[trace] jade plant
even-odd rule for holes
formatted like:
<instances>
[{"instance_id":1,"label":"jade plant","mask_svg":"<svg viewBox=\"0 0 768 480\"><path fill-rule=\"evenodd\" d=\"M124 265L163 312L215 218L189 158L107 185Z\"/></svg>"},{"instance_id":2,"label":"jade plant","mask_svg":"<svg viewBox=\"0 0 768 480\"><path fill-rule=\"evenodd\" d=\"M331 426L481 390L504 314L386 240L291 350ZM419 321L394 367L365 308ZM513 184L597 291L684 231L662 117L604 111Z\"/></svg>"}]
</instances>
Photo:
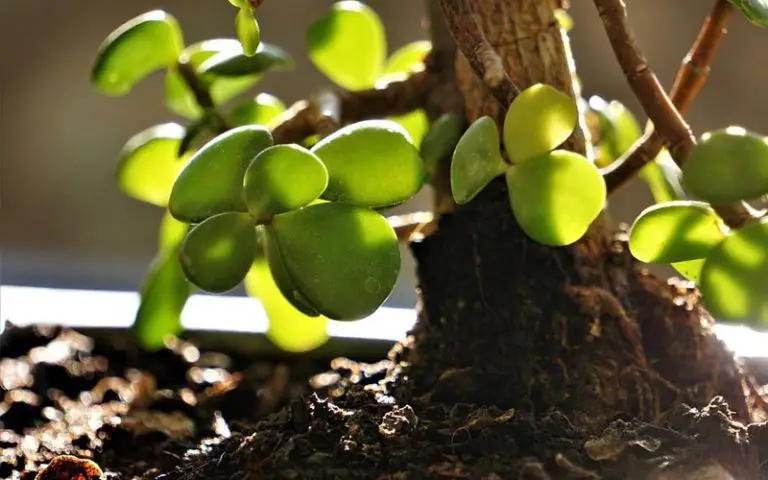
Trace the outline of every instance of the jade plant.
<instances>
[{"instance_id":1,"label":"jade plant","mask_svg":"<svg viewBox=\"0 0 768 480\"><path fill-rule=\"evenodd\" d=\"M293 58L284 50L262 41L253 1L229 0L236 9L233 36L186 44L178 21L169 13L155 10L133 18L111 33L98 50L91 77L93 85L105 95L123 96L154 71L165 74L165 106L183 120L152 126L126 141L117 166L117 183L126 195L164 209L157 254L143 286L134 330L147 348L160 348L165 337L180 332L180 315L193 289L222 294L244 284L247 292L261 301L270 320L269 337L280 347L293 351L311 350L325 342L327 320L355 321L369 315L385 303L399 275L401 229L397 219L385 217L387 208L404 203L429 184L439 189L441 165L447 164L451 198L460 207L475 200L493 181L505 182L512 215L529 239L552 248L578 243L604 209L609 194L628 178L625 159L644 134L633 114L620 103L595 97L586 100L542 83L504 91L503 117L482 116L467 126L457 113L444 113L431 121L421 106L351 118L339 108L345 97L320 95L290 108L272 94L252 92L266 74L293 68ZM768 322L768 302L762 294L768 274L768 223L753 212L748 222L724 221L730 205L768 195L768 138L733 126L699 136L678 163L680 145L661 144L638 169L657 202L641 213L630 228L629 247L641 262L669 264L700 288L706 307L722 321ZM356 0L338 1L306 31L306 53L317 69L344 92L378 92L423 75L432 48L428 40L411 43L389 55L384 28L374 10ZM566 147L585 112L594 142L581 154ZM753 24L766 25L768 10L763 1L732 1ZM567 29L571 20L560 10L558 20ZM491 87L510 84L492 81Z\"/></svg>"}]
</instances>

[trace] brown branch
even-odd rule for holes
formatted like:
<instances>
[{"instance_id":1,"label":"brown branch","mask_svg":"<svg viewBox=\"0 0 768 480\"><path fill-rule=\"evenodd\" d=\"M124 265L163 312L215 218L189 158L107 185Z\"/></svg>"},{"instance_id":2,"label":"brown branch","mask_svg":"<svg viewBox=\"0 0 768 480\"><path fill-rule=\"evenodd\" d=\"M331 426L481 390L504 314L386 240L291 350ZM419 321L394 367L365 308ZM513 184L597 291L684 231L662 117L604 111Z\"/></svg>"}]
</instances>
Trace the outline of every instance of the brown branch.
<instances>
[{"instance_id":1,"label":"brown branch","mask_svg":"<svg viewBox=\"0 0 768 480\"><path fill-rule=\"evenodd\" d=\"M332 95L337 98L339 126L366 119L405 114L423 106L426 97L435 80L425 70L400 79L394 80L372 89L357 91L340 91L333 93L327 92L323 95ZM319 107L318 102L302 100L293 105L276 120L276 124L271 130L276 143L296 143L320 131L328 118ZM325 105L330 104L326 96Z\"/></svg>"},{"instance_id":2,"label":"brown branch","mask_svg":"<svg viewBox=\"0 0 768 480\"><path fill-rule=\"evenodd\" d=\"M685 113L707 79L715 56L722 39L727 32L726 27L732 15L733 7L728 0L716 0L714 7L704 22L693 45L684 59L678 72L670 94L671 101L681 114ZM609 193L616 190L633 177L647 164L655 159L663 147L663 140L652 127L620 158L602 170Z\"/></svg>"},{"instance_id":3,"label":"brown branch","mask_svg":"<svg viewBox=\"0 0 768 480\"><path fill-rule=\"evenodd\" d=\"M452 35L459 48L475 72L505 109L509 106L519 92L519 88L514 84L504 67L501 58L495 50L488 42L476 21L472 0L440 0L440 4Z\"/></svg>"},{"instance_id":4,"label":"brown branch","mask_svg":"<svg viewBox=\"0 0 768 480\"><path fill-rule=\"evenodd\" d=\"M682 165L696 142L690 128L665 92L657 78L650 68L627 24L627 12L622 0L593 0L596 6L615 55L632 90L668 148L672 157L678 165ZM727 206L713 205L714 209L730 227L740 227L750 222L754 218L748 206L742 203Z\"/></svg>"},{"instance_id":5,"label":"brown branch","mask_svg":"<svg viewBox=\"0 0 768 480\"><path fill-rule=\"evenodd\" d=\"M177 63L177 69L180 75L192 92L198 104L203 110L208 111L215 109L215 104L209 90L203 83L198 76L193 65L189 61L189 55L183 54Z\"/></svg>"},{"instance_id":6,"label":"brown branch","mask_svg":"<svg viewBox=\"0 0 768 480\"><path fill-rule=\"evenodd\" d=\"M250 0L250 6L255 10L265 2L265 0Z\"/></svg>"}]
</instances>

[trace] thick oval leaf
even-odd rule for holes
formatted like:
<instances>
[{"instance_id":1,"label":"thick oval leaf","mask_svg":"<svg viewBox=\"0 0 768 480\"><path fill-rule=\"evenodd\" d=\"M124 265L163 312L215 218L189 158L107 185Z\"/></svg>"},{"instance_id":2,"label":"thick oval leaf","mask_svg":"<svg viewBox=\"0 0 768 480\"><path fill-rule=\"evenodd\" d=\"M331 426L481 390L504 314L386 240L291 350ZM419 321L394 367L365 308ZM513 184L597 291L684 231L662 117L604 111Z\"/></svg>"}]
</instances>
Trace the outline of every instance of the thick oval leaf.
<instances>
[{"instance_id":1,"label":"thick oval leaf","mask_svg":"<svg viewBox=\"0 0 768 480\"><path fill-rule=\"evenodd\" d=\"M276 97L266 93L261 93L254 97L238 104L230 113L228 118L230 122L235 125L242 125L255 124L269 126L271 121L287 109L283 102Z\"/></svg>"},{"instance_id":2,"label":"thick oval leaf","mask_svg":"<svg viewBox=\"0 0 768 480\"><path fill-rule=\"evenodd\" d=\"M390 117L387 119L395 122L405 129L413 145L420 145L429 127L429 120L426 112L422 109L418 109L403 115Z\"/></svg>"},{"instance_id":3,"label":"thick oval leaf","mask_svg":"<svg viewBox=\"0 0 768 480\"><path fill-rule=\"evenodd\" d=\"M505 149L511 161L516 163L520 163L543 155L557 147L569 138L576 126L578 118L578 112L576 102L566 94L548 85L542 84L537 84L528 88L519 94L511 104L505 117L503 137Z\"/></svg>"},{"instance_id":4,"label":"thick oval leaf","mask_svg":"<svg viewBox=\"0 0 768 480\"><path fill-rule=\"evenodd\" d=\"M260 29L252 8L248 5L240 8L236 15L235 22L235 30L243 49L243 53L247 56L251 56L255 54L261 39Z\"/></svg>"},{"instance_id":5,"label":"thick oval leaf","mask_svg":"<svg viewBox=\"0 0 768 480\"><path fill-rule=\"evenodd\" d=\"M765 137L753 133L739 127L728 128L704 134L699 142L691 151L682 167L683 184L690 193L713 204L724 204L753 199L768 193L768 143Z\"/></svg>"},{"instance_id":6,"label":"thick oval leaf","mask_svg":"<svg viewBox=\"0 0 768 480\"><path fill-rule=\"evenodd\" d=\"M328 174L325 166L317 156L299 145L277 145L264 150L252 161L245 173L243 192L248 209L252 216L261 221L267 220L274 215L306 206L319 197L328 185Z\"/></svg>"},{"instance_id":7,"label":"thick oval leaf","mask_svg":"<svg viewBox=\"0 0 768 480\"><path fill-rule=\"evenodd\" d=\"M276 284L283 295L295 308L305 315L313 317L321 316L315 306L311 304L299 289L290 275L285 265L283 257L276 239L272 238L266 233L261 237L265 254L271 273Z\"/></svg>"},{"instance_id":8,"label":"thick oval leaf","mask_svg":"<svg viewBox=\"0 0 768 480\"><path fill-rule=\"evenodd\" d=\"M464 204L470 201L492 180L506 171L509 166L501 156L500 150L498 129L495 122L491 117L486 116L478 119L471 125L460 139L453 154L451 165L451 188L454 199L458 204Z\"/></svg>"},{"instance_id":9,"label":"thick oval leaf","mask_svg":"<svg viewBox=\"0 0 768 480\"><path fill-rule=\"evenodd\" d=\"M649 263L673 263L705 258L710 251L726 237L726 233L719 217L707 203L691 201L674 201L647 207L636 219L630 232L629 246L631 252L638 260Z\"/></svg>"},{"instance_id":10,"label":"thick oval leaf","mask_svg":"<svg viewBox=\"0 0 768 480\"><path fill-rule=\"evenodd\" d=\"M425 165L425 169L430 177L435 175L440 161L452 153L462 135L461 129L463 121L458 115L452 114L443 114L433 122L423 139L420 145L420 153ZM495 134L497 147L495 151L498 151L498 132L496 129Z\"/></svg>"},{"instance_id":11,"label":"thick oval leaf","mask_svg":"<svg viewBox=\"0 0 768 480\"><path fill-rule=\"evenodd\" d=\"M254 221L248 214L228 212L213 216L192 228L182 244L180 255L182 268L189 281L204 291L215 293L223 293L233 289L244 279L254 260L257 250L257 240Z\"/></svg>"},{"instance_id":12,"label":"thick oval leaf","mask_svg":"<svg viewBox=\"0 0 768 480\"><path fill-rule=\"evenodd\" d=\"M686 279L698 285L701 271L706 260L707 259L703 258L702 259L690 260L688 261L672 263L671 266Z\"/></svg>"},{"instance_id":13,"label":"thick oval leaf","mask_svg":"<svg viewBox=\"0 0 768 480\"><path fill-rule=\"evenodd\" d=\"M169 203L169 210L176 219L190 223L195 223L216 214L226 212L243 212L247 210L242 194L243 178L248 165L261 151L273 144L273 140L269 131L261 126L251 125L234 128L218 136L209 142L193 156L178 176L171 192Z\"/></svg>"},{"instance_id":14,"label":"thick oval leaf","mask_svg":"<svg viewBox=\"0 0 768 480\"><path fill-rule=\"evenodd\" d=\"M253 55L249 56L242 51L238 52L227 51L218 53L202 63L196 72L209 81L214 81L219 77L238 77L252 75L262 75L271 70L293 68L294 62L291 56L284 50L272 44L261 42Z\"/></svg>"},{"instance_id":15,"label":"thick oval leaf","mask_svg":"<svg viewBox=\"0 0 768 480\"><path fill-rule=\"evenodd\" d=\"M163 347L166 337L176 335L181 332L181 314L192 291L192 287L186 278L180 264L178 255L179 249L176 247L160 251L151 266L140 293L140 305L132 329L134 334L141 345L148 350L157 350Z\"/></svg>"},{"instance_id":16,"label":"thick oval leaf","mask_svg":"<svg viewBox=\"0 0 768 480\"><path fill-rule=\"evenodd\" d=\"M193 94L175 67L167 71L165 82L165 104L172 112L187 118L196 118L202 115L202 110L197 103ZM229 52L236 54L242 53L242 46L238 40L221 38L203 41L188 46L182 53L192 67L196 70L208 59L218 53ZM260 80L261 75L250 75L241 77L217 77L211 81L207 82L211 95L216 105L222 105L253 86Z\"/></svg>"},{"instance_id":17,"label":"thick oval leaf","mask_svg":"<svg viewBox=\"0 0 768 480\"><path fill-rule=\"evenodd\" d=\"M584 156L571 152L560 150L555 150L543 156L514 166L507 171L507 181L512 208L517 221L528 236L540 243L551 246L563 246L576 242L584 235L593 221L599 216L606 199L606 188L605 183L598 169Z\"/></svg>"},{"instance_id":18,"label":"thick oval leaf","mask_svg":"<svg viewBox=\"0 0 768 480\"><path fill-rule=\"evenodd\" d=\"M110 34L99 47L91 73L91 81L102 93L112 96L122 96L129 92L134 85L155 71L174 64L184 45L181 31L177 21L172 15L160 10L155 10L136 17L123 24Z\"/></svg>"},{"instance_id":19,"label":"thick oval leaf","mask_svg":"<svg viewBox=\"0 0 768 480\"><path fill-rule=\"evenodd\" d=\"M269 325L266 336L277 346L285 351L296 353L306 352L321 346L326 343L329 337L327 330L328 318L322 317L305 315L299 311L289 302L285 298L275 283L265 258L257 258L246 277L244 284L247 293L260 301L269 319Z\"/></svg>"},{"instance_id":20,"label":"thick oval leaf","mask_svg":"<svg viewBox=\"0 0 768 480\"><path fill-rule=\"evenodd\" d=\"M163 207L167 205L170 193L174 183L179 173L185 166L188 155L180 158L177 155L181 141L185 134L185 128L175 123L167 123L151 127L135 135L126 143L121 152L117 170L117 181L119 186L124 193L134 198L154 205Z\"/></svg>"},{"instance_id":21,"label":"thick oval leaf","mask_svg":"<svg viewBox=\"0 0 768 480\"><path fill-rule=\"evenodd\" d=\"M705 307L719 321L731 321L765 325L768 321L768 222L763 221L735 231L727 238L712 250L707 258L700 274L699 285Z\"/></svg>"},{"instance_id":22,"label":"thick oval leaf","mask_svg":"<svg viewBox=\"0 0 768 480\"><path fill-rule=\"evenodd\" d=\"M327 14L313 23L308 29L306 41L309 58L319 70L335 83L348 90L357 90L371 88L383 72L387 48L384 28L377 14L369 7L358 1L346 0L335 3Z\"/></svg>"},{"instance_id":23,"label":"thick oval leaf","mask_svg":"<svg viewBox=\"0 0 768 480\"><path fill-rule=\"evenodd\" d=\"M389 58L384 69L383 75L401 74L403 73L407 74L423 70L424 68L424 61L431 50L432 46L431 41L417 41L408 44L396 50Z\"/></svg>"},{"instance_id":24,"label":"thick oval leaf","mask_svg":"<svg viewBox=\"0 0 768 480\"><path fill-rule=\"evenodd\" d=\"M764 27L768 26L768 0L729 0L732 4L738 8L745 17L748 20L755 25L760 27Z\"/></svg>"},{"instance_id":25,"label":"thick oval leaf","mask_svg":"<svg viewBox=\"0 0 768 480\"><path fill-rule=\"evenodd\" d=\"M328 187L323 195L323 199L371 207L384 207L404 202L418 192L422 185L425 177L423 163L416 148L412 143L406 131L395 122L384 120L368 120L347 126L317 142L312 149L327 167L329 175Z\"/></svg>"},{"instance_id":26,"label":"thick oval leaf","mask_svg":"<svg viewBox=\"0 0 768 480\"><path fill-rule=\"evenodd\" d=\"M598 96L594 96L589 99L589 108L598 118L600 137L596 150L596 164L600 167L606 166L619 158L639 139L642 134L640 127L635 117L624 105L617 101L607 102Z\"/></svg>"},{"instance_id":27,"label":"thick oval leaf","mask_svg":"<svg viewBox=\"0 0 768 480\"><path fill-rule=\"evenodd\" d=\"M266 230L270 242L274 242L283 262L286 272L300 294L304 298L322 314L334 320L357 320L372 314L389 296L396 282L400 266L400 254L396 234L384 217L369 209L331 202L313 205L302 209L275 216ZM269 248L267 254L271 267L272 261Z\"/></svg>"}]
</instances>

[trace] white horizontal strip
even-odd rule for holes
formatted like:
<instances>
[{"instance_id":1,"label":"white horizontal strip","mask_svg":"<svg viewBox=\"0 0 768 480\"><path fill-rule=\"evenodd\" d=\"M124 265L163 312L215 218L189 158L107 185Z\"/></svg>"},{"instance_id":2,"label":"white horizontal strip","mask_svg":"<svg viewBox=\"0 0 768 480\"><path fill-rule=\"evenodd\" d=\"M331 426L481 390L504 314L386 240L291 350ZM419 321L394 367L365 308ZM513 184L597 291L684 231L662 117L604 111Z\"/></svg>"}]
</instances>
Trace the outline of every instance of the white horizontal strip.
<instances>
[{"instance_id":1,"label":"white horizontal strip","mask_svg":"<svg viewBox=\"0 0 768 480\"><path fill-rule=\"evenodd\" d=\"M17 325L44 324L64 325L74 327L128 327L132 324L139 302L138 293L131 292L60 289L14 286L0 286L0 325L6 321L10 321ZM210 330L255 333L266 333L267 319L263 309L257 300L246 297L202 295L198 294L191 297L182 314L182 326L188 330ZM368 318L353 322L329 322L328 333L332 337L369 339L395 341L403 338L415 323L415 313L413 309L383 307ZM756 331L745 326L719 324L715 328L715 332L731 350L744 357L768 357L768 334Z\"/></svg>"}]
</instances>

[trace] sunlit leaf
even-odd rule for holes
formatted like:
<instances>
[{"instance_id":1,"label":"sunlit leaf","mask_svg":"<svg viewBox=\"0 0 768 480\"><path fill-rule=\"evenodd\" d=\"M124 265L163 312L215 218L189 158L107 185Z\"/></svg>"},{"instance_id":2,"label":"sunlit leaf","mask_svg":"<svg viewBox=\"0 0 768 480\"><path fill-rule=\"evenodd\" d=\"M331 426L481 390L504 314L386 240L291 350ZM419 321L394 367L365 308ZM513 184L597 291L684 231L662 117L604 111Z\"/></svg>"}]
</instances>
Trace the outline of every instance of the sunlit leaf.
<instances>
[{"instance_id":1,"label":"sunlit leaf","mask_svg":"<svg viewBox=\"0 0 768 480\"><path fill-rule=\"evenodd\" d=\"M269 126L271 121L280 114L285 111L286 107L277 97L266 93L261 93L256 96L242 102L235 106L228 116L230 123L237 125L259 124L260 125Z\"/></svg>"},{"instance_id":2,"label":"sunlit leaf","mask_svg":"<svg viewBox=\"0 0 768 480\"><path fill-rule=\"evenodd\" d=\"M165 82L165 101L168 108L175 113L188 118L198 118L203 112L198 105L193 94L175 67L167 71ZM208 59L218 53L227 52L234 54L242 54L242 46L238 40L221 38L203 41L191 45L184 49L182 55L186 57L189 64L196 70ZM247 90L257 83L261 77L260 75L250 75L241 77L217 77L207 83L212 97L216 105L221 105Z\"/></svg>"},{"instance_id":3,"label":"sunlit leaf","mask_svg":"<svg viewBox=\"0 0 768 480\"><path fill-rule=\"evenodd\" d=\"M656 203L660 203L685 199L686 195L681 184L682 171L673 160L665 148L659 154L654 161L648 164L640 170L639 175L644 181L648 187Z\"/></svg>"},{"instance_id":4,"label":"sunlit leaf","mask_svg":"<svg viewBox=\"0 0 768 480\"><path fill-rule=\"evenodd\" d=\"M258 257L246 276L244 284L247 293L260 301L269 319L269 325L266 336L277 346L284 351L299 353L309 351L321 346L326 343L329 337L327 330L328 319L324 317L313 317L305 315L299 311L289 302L285 298L275 283L264 257Z\"/></svg>"},{"instance_id":5,"label":"sunlit leaf","mask_svg":"<svg viewBox=\"0 0 768 480\"><path fill-rule=\"evenodd\" d=\"M180 143L185 134L185 128L172 122L151 127L135 135L126 143L121 152L117 170L117 177L118 185L124 193L136 199L158 206L166 206L175 180L189 157L184 157L180 159L177 155Z\"/></svg>"},{"instance_id":6,"label":"sunlit leaf","mask_svg":"<svg viewBox=\"0 0 768 480\"><path fill-rule=\"evenodd\" d=\"M429 128L429 120L425 111L421 109L418 109L411 112L398 116L390 117L389 120L396 122L405 129L411 139L411 143L419 146Z\"/></svg>"},{"instance_id":7,"label":"sunlit leaf","mask_svg":"<svg viewBox=\"0 0 768 480\"><path fill-rule=\"evenodd\" d=\"M719 321L730 321L765 325L768 321L768 222L763 221L732 232L732 234L712 250L708 256L700 275L699 284L705 308Z\"/></svg>"},{"instance_id":8,"label":"sunlit leaf","mask_svg":"<svg viewBox=\"0 0 768 480\"><path fill-rule=\"evenodd\" d=\"M91 73L91 81L102 93L112 96L121 96L127 94L134 85L155 71L174 64L184 45L182 34L178 23L174 17L160 10L155 10L136 17L123 24L110 34L99 47Z\"/></svg>"},{"instance_id":9,"label":"sunlit leaf","mask_svg":"<svg viewBox=\"0 0 768 480\"><path fill-rule=\"evenodd\" d=\"M439 162L450 155L456 146L463 133L461 132L463 120L458 115L452 114L444 114L435 120L429 128L420 145L420 153L425 165L428 174L432 176L436 173ZM499 148L498 133L496 128L496 150L498 153Z\"/></svg>"},{"instance_id":10,"label":"sunlit leaf","mask_svg":"<svg viewBox=\"0 0 768 480\"><path fill-rule=\"evenodd\" d=\"M744 200L751 200L768 193L768 142L765 137L747 131L738 126L703 134L700 141L691 151L682 167L684 188L692 194L713 204L726 204Z\"/></svg>"},{"instance_id":11,"label":"sunlit leaf","mask_svg":"<svg viewBox=\"0 0 768 480\"><path fill-rule=\"evenodd\" d=\"M269 131L262 126L251 125L234 128L216 137L195 153L186 166L177 177L172 189L169 202L169 210L176 219L191 223L195 223L216 214L226 212L247 212L242 193L243 180L246 169L252 160L263 150L272 145L273 140Z\"/></svg>"},{"instance_id":12,"label":"sunlit leaf","mask_svg":"<svg viewBox=\"0 0 768 480\"><path fill-rule=\"evenodd\" d=\"M249 211L253 217L259 220L265 220L274 215L296 209L308 205L322 194L328 184L328 174L325 166L315 154L297 145L277 145L260 152L246 170L244 181L244 196Z\"/></svg>"},{"instance_id":13,"label":"sunlit leaf","mask_svg":"<svg viewBox=\"0 0 768 480\"><path fill-rule=\"evenodd\" d=\"M726 233L718 216L707 203L691 201L674 201L648 207L637 217L630 232L629 244L631 253L639 260L649 263L673 263L705 258L710 250L726 237Z\"/></svg>"},{"instance_id":14,"label":"sunlit leaf","mask_svg":"<svg viewBox=\"0 0 768 480\"><path fill-rule=\"evenodd\" d=\"M686 279L697 284L699 283L700 274L706 259L704 258L694 260L672 263L671 266Z\"/></svg>"},{"instance_id":15,"label":"sunlit leaf","mask_svg":"<svg viewBox=\"0 0 768 480\"><path fill-rule=\"evenodd\" d=\"M732 4L738 8L745 17L748 20L755 25L760 27L764 27L768 26L768 0L729 0Z\"/></svg>"},{"instance_id":16,"label":"sunlit leaf","mask_svg":"<svg viewBox=\"0 0 768 480\"><path fill-rule=\"evenodd\" d=\"M503 135L504 145L511 162L520 163L543 155L557 147L569 138L577 124L578 114L576 102L566 94L546 84L536 84L521 92L510 105L505 118Z\"/></svg>"},{"instance_id":17,"label":"sunlit leaf","mask_svg":"<svg viewBox=\"0 0 768 480\"><path fill-rule=\"evenodd\" d=\"M196 73L213 82L217 77L239 77L253 75L262 75L271 70L277 70L290 69L294 67L294 62L291 56L284 50L272 44L261 42L253 55L247 56L242 51L238 52L227 51L215 54L200 65Z\"/></svg>"},{"instance_id":18,"label":"sunlit leaf","mask_svg":"<svg viewBox=\"0 0 768 480\"><path fill-rule=\"evenodd\" d=\"M605 183L598 169L585 156L562 150L556 150L543 156L526 161L514 166L507 171L507 181L512 209L519 224L526 234L539 243L552 246L563 246L576 242L584 235L593 221L599 216L606 199L606 188Z\"/></svg>"},{"instance_id":19,"label":"sunlit leaf","mask_svg":"<svg viewBox=\"0 0 768 480\"><path fill-rule=\"evenodd\" d=\"M414 195L421 187L425 177L423 164L416 147L412 144L408 134L403 128L394 122L385 120L368 120L347 126L326 137L315 144L312 150L327 167L330 179L327 190L323 195L324 199L371 207L384 207L404 202Z\"/></svg>"},{"instance_id":20,"label":"sunlit leaf","mask_svg":"<svg viewBox=\"0 0 768 480\"><path fill-rule=\"evenodd\" d=\"M617 101L607 102L598 96L592 96L589 101L589 109L596 114L600 125L600 137L597 147L596 164L601 167L612 163L624 154L641 137L642 132L636 118L624 105Z\"/></svg>"},{"instance_id":21,"label":"sunlit leaf","mask_svg":"<svg viewBox=\"0 0 768 480\"><path fill-rule=\"evenodd\" d=\"M505 172L509 166L502 157L500 152L499 133L495 122L491 117L485 116L473 122L458 142L452 158L450 178L452 194L456 203L461 204L468 203L492 180Z\"/></svg>"},{"instance_id":22,"label":"sunlit leaf","mask_svg":"<svg viewBox=\"0 0 768 480\"><path fill-rule=\"evenodd\" d=\"M396 282L400 266L400 253L396 234L385 218L372 210L341 203L330 202L315 205L276 216L266 228L268 241L277 244L275 249L267 249L267 257L271 268L275 251L280 255L285 269L299 294L303 297L323 315L336 320L354 320L363 318L373 313L389 296ZM293 302L291 295L286 297Z\"/></svg>"},{"instance_id":23,"label":"sunlit leaf","mask_svg":"<svg viewBox=\"0 0 768 480\"><path fill-rule=\"evenodd\" d=\"M342 87L351 90L358 90L372 87L383 72L386 56L387 47L384 28L378 16L369 6L353 0L335 2L326 15L312 23L307 33L306 42L309 57L316 67L331 80Z\"/></svg>"},{"instance_id":24,"label":"sunlit leaf","mask_svg":"<svg viewBox=\"0 0 768 480\"><path fill-rule=\"evenodd\" d=\"M212 216L192 228L182 244L180 255L182 268L189 281L204 291L215 293L222 293L233 289L244 279L254 260L257 249L257 240L254 221L248 214L229 212Z\"/></svg>"},{"instance_id":25,"label":"sunlit leaf","mask_svg":"<svg viewBox=\"0 0 768 480\"><path fill-rule=\"evenodd\" d=\"M261 39L260 29L252 8L248 5L240 8L236 15L235 22L235 29L238 38L242 46L244 55L251 56L255 54Z\"/></svg>"},{"instance_id":26,"label":"sunlit leaf","mask_svg":"<svg viewBox=\"0 0 768 480\"><path fill-rule=\"evenodd\" d=\"M403 73L409 74L424 69L424 61L431 50L432 46L431 41L416 41L403 46L395 51L389 58L385 66L383 74L388 75Z\"/></svg>"},{"instance_id":27,"label":"sunlit leaf","mask_svg":"<svg viewBox=\"0 0 768 480\"><path fill-rule=\"evenodd\" d=\"M139 343L147 350L157 350L163 347L166 337L176 335L181 332L181 315L185 305L192 291L192 286L187 280L181 267L178 255L178 247L160 250L150 269L140 293L140 305L132 329Z\"/></svg>"},{"instance_id":28,"label":"sunlit leaf","mask_svg":"<svg viewBox=\"0 0 768 480\"><path fill-rule=\"evenodd\" d=\"M160 224L158 236L158 244L159 250L163 250L175 248L179 246L186 236L189 230L190 226L188 223L177 221L167 210L163 216Z\"/></svg>"}]
</instances>

